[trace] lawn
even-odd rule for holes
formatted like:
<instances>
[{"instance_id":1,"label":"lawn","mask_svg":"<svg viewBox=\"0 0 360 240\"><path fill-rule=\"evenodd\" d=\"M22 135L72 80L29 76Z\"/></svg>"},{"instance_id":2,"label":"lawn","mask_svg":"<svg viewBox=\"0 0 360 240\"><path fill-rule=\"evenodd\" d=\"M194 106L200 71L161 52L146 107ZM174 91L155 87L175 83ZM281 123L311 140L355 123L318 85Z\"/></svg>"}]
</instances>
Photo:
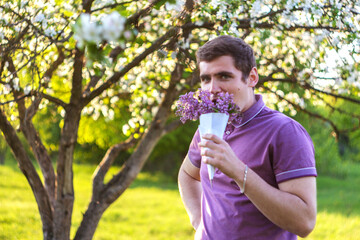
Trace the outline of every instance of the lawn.
<instances>
[{"instance_id":1,"label":"lawn","mask_svg":"<svg viewBox=\"0 0 360 240\"><path fill-rule=\"evenodd\" d=\"M95 240L128 239L136 240L147 239L193 239L193 231L190 225L179 195L176 183L169 181L166 177L159 174L154 176L142 172L132 185L105 213L94 236ZM360 195L357 189L360 184L360 165L350 164L349 169L349 176L345 179L338 179L325 176L318 176L318 218L315 230L307 239L356 239L360 234ZM8 240L13 239L30 240L42 239L41 224L35 201L29 186L25 178L15 164L8 164L0 167L0 239ZM73 219L72 238L81 220L82 214L85 210L90 197L91 187L91 176L96 166L86 165L75 165L74 169L75 193L76 191Z\"/></svg>"}]
</instances>

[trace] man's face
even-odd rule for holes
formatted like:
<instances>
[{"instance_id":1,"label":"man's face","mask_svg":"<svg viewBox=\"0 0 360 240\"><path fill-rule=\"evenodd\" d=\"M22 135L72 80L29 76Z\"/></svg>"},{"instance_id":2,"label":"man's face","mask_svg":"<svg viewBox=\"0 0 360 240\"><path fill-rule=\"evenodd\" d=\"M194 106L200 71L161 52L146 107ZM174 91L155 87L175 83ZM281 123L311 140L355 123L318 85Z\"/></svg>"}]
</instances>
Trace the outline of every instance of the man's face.
<instances>
[{"instance_id":1,"label":"man's face","mask_svg":"<svg viewBox=\"0 0 360 240\"><path fill-rule=\"evenodd\" d=\"M210 62L201 61L199 65L200 70L201 88L204 90L210 91L213 95L220 92L228 92L234 96L234 102L240 107L241 111L245 111L253 104L254 98L253 86L250 84L248 79L246 79L246 82L242 81L242 72L235 67L233 59L231 56L222 56Z\"/></svg>"}]
</instances>

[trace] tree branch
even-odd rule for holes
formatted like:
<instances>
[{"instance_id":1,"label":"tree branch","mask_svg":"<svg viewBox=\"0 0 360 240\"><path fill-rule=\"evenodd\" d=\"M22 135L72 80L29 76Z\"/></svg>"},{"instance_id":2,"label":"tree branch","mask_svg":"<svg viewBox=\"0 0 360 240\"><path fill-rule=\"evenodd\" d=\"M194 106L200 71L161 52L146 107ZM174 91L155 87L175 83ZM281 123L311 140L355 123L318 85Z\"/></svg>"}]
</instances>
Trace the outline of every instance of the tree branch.
<instances>
[{"instance_id":1,"label":"tree branch","mask_svg":"<svg viewBox=\"0 0 360 240\"><path fill-rule=\"evenodd\" d=\"M72 78L72 86L71 91L70 104L72 104L76 105L80 102L82 91L82 81L83 79L82 72L84 64L84 52L76 47L74 59L74 67Z\"/></svg>"},{"instance_id":2,"label":"tree branch","mask_svg":"<svg viewBox=\"0 0 360 240\"><path fill-rule=\"evenodd\" d=\"M25 98L31 96L29 94L27 95L22 95L19 97L12 100L10 100L5 102L1 102L0 105L1 106L8 104L12 102L17 102Z\"/></svg>"},{"instance_id":3,"label":"tree branch","mask_svg":"<svg viewBox=\"0 0 360 240\"><path fill-rule=\"evenodd\" d=\"M57 35L56 39L52 38L52 37L45 34L42 30L35 26L31 20L27 19L22 15L10 8L7 8L0 5L0 8L4 9L9 11L18 17L22 22L26 22L28 24L27 28L29 28L31 26L34 30L34 32L38 33L42 36L43 36L48 39L49 39L51 43L60 42L64 42L64 40L57 40L61 35L62 31L63 33L65 28L64 26L63 30ZM41 9L40 9L32 16L36 16L37 13L40 12Z\"/></svg>"},{"instance_id":4,"label":"tree branch","mask_svg":"<svg viewBox=\"0 0 360 240\"><path fill-rule=\"evenodd\" d=\"M26 109L25 116L25 122L27 122L31 121L38 110L39 105L41 101L41 97L37 96L35 96L35 98L30 106Z\"/></svg>"},{"instance_id":5,"label":"tree branch","mask_svg":"<svg viewBox=\"0 0 360 240\"><path fill-rule=\"evenodd\" d=\"M103 77L104 69L103 69L101 74L100 76L94 75L96 76L91 76L90 70L89 72L88 72L90 76L90 80L86 87L85 88L84 92L83 93L84 96L88 95L91 91L91 89L95 87L100 79Z\"/></svg>"},{"instance_id":6,"label":"tree branch","mask_svg":"<svg viewBox=\"0 0 360 240\"><path fill-rule=\"evenodd\" d=\"M338 98L340 98L348 101L351 102L358 104L360 104L360 100L345 96L340 95L325 91L318 89L312 86L308 83L305 83L304 88L306 89L310 89L316 92L318 92L331 96Z\"/></svg>"},{"instance_id":7,"label":"tree branch","mask_svg":"<svg viewBox=\"0 0 360 240\"><path fill-rule=\"evenodd\" d=\"M260 20L265 18L270 17L270 18L278 14L280 14L286 11L286 9L280 9L276 11L272 11L266 14L256 18L256 20ZM301 8L294 8L290 10L290 12L303 11L304 11L304 7L299 7ZM324 9L334 7L331 5L326 5L322 7Z\"/></svg>"},{"instance_id":8,"label":"tree branch","mask_svg":"<svg viewBox=\"0 0 360 240\"><path fill-rule=\"evenodd\" d=\"M44 73L42 78L47 79L45 80L50 81L52 77L53 74L64 61L65 59L65 55L62 49L62 47L57 47L59 53L57 59L51 64L50 65L49 69Z\"/></svg>"},{"instance_id":9,"label":"tree branch","mask_svg":"<svg viewBox=\"0 0 360 240\"><path fill-rule=\"evenodd\" d=\"M34 194L42 221L43 225L44 239L52 239L53 233L53 215L51 206L48 195L43 186L40 178L38 175L36 170L27 154L25 149L16 133L15 129L11 125L8 121L7 117L4 113L0 107L0 128L4 135L6 140L19 164L19 167L25 176ZM48 235L50 238L44 236Z\"/></svg>"},{"instance_id":10,"label":"tree branch","mask_svg":"<svg viewBox=\"0 0 360 240\"><path fill-rule=\"evenodd\" d=\"M318 89L310 85L309 83L305 82L301 84L296 84L298 85L305 89L310 89L316 92L325 94L336 98L340 98L357 104L360 104L360 100L345 96L333 93ZM278 71L276 72L274 72L265 77L260 79L259 82L260 86L263 86L263 83L271 81L281 82L296 83L294 84L298 83L296 79L294 78L276 78L270 77L274 74L279 73Z\"/></svg>"},{"instance_id":11,"label":"tree branch","mask_svg":"<svg viewBox=\"0 0 360 240\"><path fill-rule=\"evenodd\" d=\"M156 4L162 1L163 0L153 0L155 1L150 1L150 3L143 9L134 14L127 19L126 24L134 24L136 25L139 19L140 18L145 15L149 13Z\"/></svg>"},{"instance_id":12,"label":"tree branch","mask_svg":"<svg viewBox=\"0 0 360 240\"><path fill-rule=\"evenodd\" d=\"M137 139L132 136L124 142L116 144L109 148L106 154L99 165L98 166L93 175L93 194L92 199L95 200L99 200L99 194L103 189L105 176L112 165L114 161L119 154L119 153L128 149L132 147L137 143L139 139Z\"/></svg>"},{"instance_id":13,"label":"tree branch","mask_svg":"<svg viewBox=\"0 0 360 240\"><path fill-rule=\"evenodd\" d=\"M167 32L161 37L156 40L150 47L146 49L139 55L134 58L132 62L123 67L120 71L116 72L104 83L89 94L87 96L83 96L83 98L82 105L85 106L93 99L99 95L105 90L107 89L113 84L120 80L120 78L126 74L129 71L136 66L149 55L161 47L162 44L171 37L177 34L179 30L179 28L178 27L174 27Z\"/></svg>"},{"instance_id":14,"label":"tree branch","mask_svg":"<svg viewBox=\"0 0 360 240\"><path fill-rule=\"evenodd\" d=\"M315 92L314 94L316 97L318 99L325 103L326 106L330 108L332 112L336 111L342 114L346 115L358 120L358 123L356 127L355 123L352 128L344 129L339 130L340 133L344 133L356 131L356 130L360 129L360 115L359 115L342 110L344 109L338 108L333 106L320 96L319 95L319 94Z\"/></svg>"},{"instance_id":15,"label":"tree branch","mask_svg":"<svg viewBox=\"0 0 360 240\"><path fill-rule=\"evenodd\" d=\"M265 77L261 77L259 80L257 87L262 86L263 86L265 82L279 82L286 83L284 82L289 83L296 83L296 80L288 78L273 78L272 75L277 73L275 72L272 73Z\"/></svg>"},{"instance_id":16,"label":"tree branch","mask_svg":"<svg viewBox=\"0 0 360 240\"><path fill-rule=\"evenodd\" d=\"M310 116L317 118L325 122L328 122L332 127L335 133L335 136L337 140L340 132L334 122L333 122L329 119L323 116L316 113L310 111L301 107L297 104L296 104L281 96L274 91L273 92L270 88L263 86L263 88L270 92L274 94L279 98L277 99L283 100L290 104L291 105L297 110L299 110L309 115Z\"/></svg>"},{"instance_id":17,"label":"tree branch","mask_svg":"<svg viewBox=\"0 0 360 240\"><path fill-rule=\"evenodd\" d=\"M50 95L46 94L42 92L39 92L39 95L44 98L55 104L64 108L65 109L66 109L68 105L64 102L61 100Z\"/></svg>"},{"instance_id":18,"label":"tree branch","mask_svg":"<svg viewBox=\"0 0 360 240\"><path fill-rule=\"evenodd\" d=\"M112 60L114 63L115 61L120 54L123 53L124 49L122 47L118 46L113 49L112 50L109 55L109 56Z\"/></svg>"},{"instance_id":19,"label":"tree branch","mask_svg":"<svg viewBox=\"0 0 360 240\"><path fill-rule=\"evenodd\" d=\"M118 3L117 3L105 5L105 6L95 9L90 11L90 13L92 13L106 9L112 9L118 6L124 5L134 2L132 1L126 1Z\"/></svg>"},{"instance_id":20,"label":"tree branch","mask_svg":"<svg viewBox=\"0 0 360 240\"><path fill-rule=\"evenodd\" d=\"M315 93L314 93L317 98L318 99L325 103L325 105L331 109L332 111L336 111L342 114L350 116L353 118L355 118L359 119L360 122L360 115L359 115L352 113L346 111L340 108L335 107L333 106L328 102L320 96L319 95L316 91Z\"/></svg>"},{"instance_id":21,"label":"tree branch","mask_svg":"<svg viewBox=\"0 0 360 240\"><path fill-rule=\"evenodd\" d=\"M18 109L20 121L20 127L28 143L31 147L41 169L43 176L44 176L45 188L51 203L52 208L54 208L55 190L55 173L51 161L50 157L37 132L31 120L36 111L41 100L38 96L28 109L26 108L24 98L18 101ZM9 71L13 73L14 76L17 76L15 67L13 62L11 58L7 58ZM13 90L14 96L18 100L20 93L19 91Z\"/></svg>"},{"instance_id":22,"label":"tree branch","mask_svg":"<svg viewBox=\"0 0 360 240\"><path fill-rule=\"evenodd\" d=\"M91 8L92 4L94 1L95 0L82 0L82 6L85 13L89 13L91 12Z\"/></svg>"}]
</instances>

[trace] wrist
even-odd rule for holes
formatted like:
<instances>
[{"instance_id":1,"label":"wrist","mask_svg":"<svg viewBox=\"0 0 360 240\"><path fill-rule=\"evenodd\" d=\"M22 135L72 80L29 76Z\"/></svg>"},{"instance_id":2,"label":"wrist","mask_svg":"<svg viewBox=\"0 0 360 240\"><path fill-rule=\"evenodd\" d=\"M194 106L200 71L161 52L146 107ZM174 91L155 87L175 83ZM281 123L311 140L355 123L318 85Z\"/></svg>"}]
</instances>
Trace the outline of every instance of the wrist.
<instances>
[{"instance_id":1,"label":"wrist","mask_svg":"<svg viewBox=\"0 0 360 240\"><path fill-rule=\"evenodd\" d=\"M245 194L246 184L248 170L248 166L246 165L245 164L244 174L242 188L240 186L240 192L243 194Z\"/></svg>"},{"instance_id":2,"label":"wrist","mask_svg":"<svg viewBox=\"0 0 360 240\"><path fill-rule=\"evenodd\" d=\"M237 175L235 181L239 187L242 194L244 193L247 186L247 184L250 168L245 164L244 163L240 170L237 171Z\"/></svg>"}]
</instances>

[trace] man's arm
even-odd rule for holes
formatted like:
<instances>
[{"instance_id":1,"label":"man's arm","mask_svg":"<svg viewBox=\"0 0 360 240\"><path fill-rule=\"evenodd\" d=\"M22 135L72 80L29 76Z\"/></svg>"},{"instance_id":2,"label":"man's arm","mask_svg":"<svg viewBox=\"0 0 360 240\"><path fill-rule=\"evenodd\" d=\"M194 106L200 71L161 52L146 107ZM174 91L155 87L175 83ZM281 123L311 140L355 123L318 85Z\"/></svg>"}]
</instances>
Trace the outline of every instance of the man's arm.
<instances>
[{"instance_id":1,"label":"man's arm","mask_svg":"<svg viewBox=\"0 0 360 240\"><path fill-rule=\"evenodd\" d=\"M254 172L249 169L246 182L245 194L259 210L272 222L282 228L302 237L306 237L311 232L315 226L316 220L316 181L315 177L304 177L286 181L279 184L279 189L273 187L268 184ZM243 179L239 179L235 180L242 189L243 183Z\"/></svg>"},{"instance_id":2,"label":"man's arm","mask_svg":"<svg viewBox=\"0 0 360 240\"><path fill-rule=\"evenodd\" d=\"M195 167L189 160L188 156L186 156L180 168L178 178L178 182L180 194L186 210L189 216L192 226L197 229L201 221L201 200L202 188L201 188L199 168Z\"/></svg>"},{"instance_id":3,"label":"man's arm","mask_svg":"<svg viewBox=\"0 0 360 240\"><path fill-rule=\"evenodd\" d=\"M315 177L304 177L290 180L280 183L278 189L270 185L252 170L248 168L247 179L245 185L245 194L260 211L272 222L282 228L302 237L307 236L314 228L316 220L316 181ZM243 186L245 164L239 160L231 148L226 142L212 134L205 134L203 137L204 141L199 144L203 161L212 165L217 168L229 177L233 178L242 190Z\"/></svg>"}]
</instances>

